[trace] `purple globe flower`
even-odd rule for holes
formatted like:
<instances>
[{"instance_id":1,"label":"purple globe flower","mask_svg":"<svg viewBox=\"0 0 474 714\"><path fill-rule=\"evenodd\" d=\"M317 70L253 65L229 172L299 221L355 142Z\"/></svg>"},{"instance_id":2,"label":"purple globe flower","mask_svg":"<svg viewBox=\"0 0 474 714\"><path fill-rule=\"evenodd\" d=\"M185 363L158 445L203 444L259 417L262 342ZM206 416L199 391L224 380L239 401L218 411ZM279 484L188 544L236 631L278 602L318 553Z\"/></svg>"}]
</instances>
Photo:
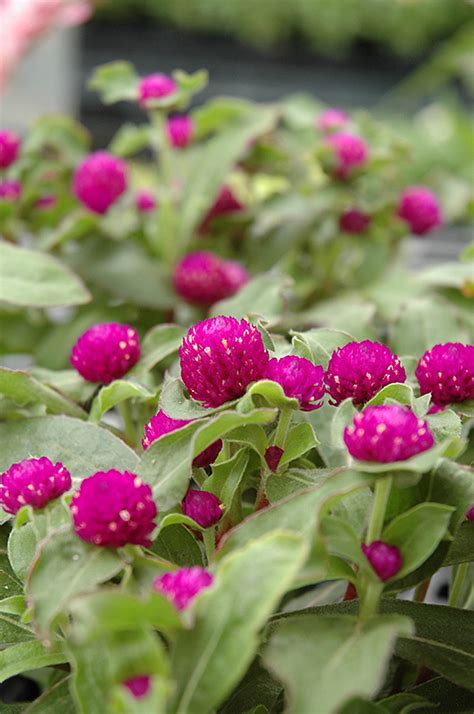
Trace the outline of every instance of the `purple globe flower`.
<instances>
[{"instance_id":1,"label":"purple globe flower","mask_svg":"<svg viewBox=\"0 0 474 714\"><path fill-rule=\"evenodd\" d=\"M208 232L211 223L217 218L239 212L243 210L244 206L237 198L230 187L226 185L223 185L220 190L218 195L213 205L203 220L199 228L199 233L204 234Z\"/></svg>"},{"instance_id":2,"label":"purple globe flower","mask_svg":"<svg viewBox=\"0 0 474 714\"><path fill-rule=\"evenodd\" d=\"M143 189L138 191L135 195L135 206L137 210L141 213L146 213L154 211L157 205L157 203L152 193Z\"/></svg>"},{"instance_id":3,"label":"purple globe flower","mask_svg":"<svg viewBox=\"0 0 474 714\"><path fill-rule=\"evenodd\" d=\"M16 161L20 149L21 141L19 136L13 132L5 130L0 131L0 169L6 169Z\"/></svg>"},{"instance_id":4,"label":"purple globe flower","mask_svg":"<svg viewBox=\"0 0 474 714\"><path fill-rule=\"evenodd\" d=\"M76 169L73 179L73 193L83 205L91 211L100 215L105 214L108 210L127 189L127 166L125 162L105 151L98 151L89 155Z\"/></svg>"},{"instance_id":5,"label":"purple globe flower","mask_svg":"<svg viewBox=\"0 0 474 714\"><path fill-rule=\"evenodd\" d=\"M361 547L362 551L380 580L384 582L395 576L401 569L403 564L403 560L400 552L398 548L390 545L381 541L375 541L368 545L363 544Z\"/></svg>"},{"instance_id":6,"label":"purple globe flower","mask_svg":"<svg viewBox=\"0 0 474 714\"><path fill-rule=\"evenodd\" d=\"M186 256L177 264L173 277L174 286L178 295L191 304L209 306L238 292L241 287L248 282L248 275L246 270L239 264L233 261L227 261L212 253L203 251L190 254Z\"/></svg>"},{"instance_id":7,"label":"purple globe flower","mask_svg":"<svg viewBox=\"0 0 474 714\"><path fill-rule=\"evenodd\" d=\"M165 74L157 73L145 77L141 80L138 88L139 98L139 103L144 109L148 109L153 104L153 100L162 99L176 92L177 90L177 84L172 78Z\"/></svg>"},{"instance_id":8,"label":"purple globe flower","mask_svg":"<svg viewBox=\"0 0 474 714\"><path fill-rule=\"evenodd\" d=\"M321 113L317 121L317 125L320 131L324 133L329 133L333 131L339 131L347 126L350 120L347 113L337 108L329 108Z\"/></svg>"},{"instance_id":9,"label":"purple globe flower","mask_svg":"<svg viewBox=\"0 0 474 714\"><path fill-rule=\"evenodd\" d=\"M195 126L191 117L187 116L175 116L168 119L167 126L167 134L170 145L178 149L186 148L192 141L195 130Z\"/></svg>"},{"instance_id":10,"label":"purple globe flower","mask_svg":"<svg viewBox=\"0 0 474 714\"><path fill-rule=\"evenodd\" d=\"M70 506L75 532L83 540L101 547L116 548L131 544L147 547L151 544L150 535L155 527L154 519L157 515L157 509L153 499L150 486L142 482L135 474L128 472L121 472L113 469L106 472L99 472L81 482L79 490L74 494Z\"/></svg>"},{"instance_id":11,"label":"purple globe flower","mask_svg":"<svg viewBox=\"0 0 474 714\"><path fill-rule=\"evenodd\" d=\"M210 573L199 567L195 566L190 568L184 568L171 573L167 573L155 579L154 584L154 589L167 597L179 611L185 610L198 595L202 590L212 586L214 578Z\"/></svg>"},{"instance_id":12,"label":"purple globe flower","mask_svg":"<svg viewBox=\"0 0 474 714\"><path fill-rule=\"evenodd\" d=\"M12 180L7 180L0 182L0 200L7 201L13 203L17 201L21 197L22 187L20 182Z\"/></svg>"},{"instance_id":13,"label":"purple globe flower","mask_svg":"<svg viewBox=\"0 0 474 714\"><path fill-rule=\"evenodd\" d=\"M151 686L151 680L150 676L146 675L142 675L131 678L123 682L123 684L130 692L134 698L139 699L145 697L149 693Z\"/></svg>"},{"instance_id":14,"label":"purple globe flower","mask_svg":"<svg viewBox=\"0 0 474 714\"><path fill-rule=\"evenodd\" d=\"M371 217L356 208L353 208L346 211L340 216L339 223L340 229L344 232L350 234L361 234L366 232L371 222Z\"/></svg>"},{"instance_id":15,"label":"purple globe flower","mask_svg":"<svg viewBox=\"0 0 474 714\"><path fill-rule=\"evenodd\" d=\"M184 339L179 351L182 379L191 397L206 407L217 407L229 401L242 396L250 384L263 378L269 358L258 329L243 319L239 321L232 317L219 316L198 323L191 327Z\"/></svg>"},{"instance_id":16,"label":"purple globe flower","mask_svg":"<svg viewBox=\"0 0 474 714\"><path fill-rule=\"evenodd\" d=\"M267 448L265 452L264 457L268 467L273 473L277 473L281 459L284 454L284 450L276 445L272 445Z\"/></svg>"},{"instance_id":17,"label":"purple globe flower","mask_svg":"<svg viewBox=\"0 0 474 714\"><path fill-rule=\"evenodd\" d=\"M331 356L325 376L326 387L333 400L333 404L337 405L347 398L352 398L354 405L361 405L373 398L382 388L391 383L405 382L406 374L397 356L392 353L385 345L367 340L360 342L352 342L337 350Z\"/></svg>"},{"instance_id":18,"label":"purple globe flower","mask_svg":"<svg viewBox=\"0 0 474 714\"><path fill-rule=\"evenodd\" d=\"M0 504L7 513L16 514L24 505L28 505L35 509L42 509L51 501L56 499L72 487L71 475L61 462L54 464L46 457L27 459L13 465L0 476Z\"/></svg>"},{"instance_id":19,"label":"purple globe flower","mask_svg":"<svg viewBox=\"0 0 474 714\"><path fill-rule=\"evenodd\" d=\"M474 399L474 346L457 343L436 344L432 349L425 352L418 364L415 373L422 395L430 393L433 403L440 408L451 403L458 403Z\"/></svg>"},{"instance_id":20,"label":"purple globe flower","mask_svg":"<svg viewBox=\"0 0 474 714\"><path fill-rule=\"evenodd\" d=\"M404 461L431 448L434 444L434 439L426 422L419 418L409 409L394 405L392 406L377 406L369 407L354 417L353 424L344 430L344 441L349 452L353 458L364 461L380 463L386 463Z\"/></svg>"},{"instance_id":21,"label":"purple globe flower","mask_svg":"<svg viewBox=\"0 0 474 714\"><path fill-rule=\"evenodd\" d=\"M303 411L311 411L322 406L325 392L324 379L324 371L322 367L316 366L306 359L295 356L286 356L279 359L273 358L268 362L264 378L280 384L286 396L298 400L300 407Z\"/></svg>"},{"instance_id":22,"label":"purple globe flower","mask_svg":"<svg viewBox=\"0 0 474 714\"><path fill-rule=\"evenodd\" d=\"M335 162L334 175L341 180L346 180L354 169L362 167L368 161L369 155L369 150L365 141L359 136L348 133L340 133L332 134L325 139L326 143L333 151Z\"/></svg>"},{"instance_id":23,"label":"purple globe flower","mask_svg":"<svg viewBox=\"0 0 474 714\"><path fill-rule=\"evenodd\" d=\"M468 510L466 513L466 519L469 521L474 521L474 505L472 505Z\"/></svg>"},{"instance_id":24,"label":"purple globe flower","mask_svg":"<svg viewBox=\"0 0 474 714\"><path fill-rule=\"evenodd\" d=\"M221 519L223 512L223 505L217 496L209 492L190 489L187 493L182 503L182 510L185 515L192 519L203 528L209 528L215 525Z\"/></svg>"},{"instance_id":25,"label":"purple globe flower","mask_svg":"<svg viewBox=\"0 0 474 714\"><path fill-rule=\"evenodd\" d=\"M71 352L70 363L87 381L107 384L124 376L138 360L140 356L139 336L136 330L128 325L117 323L101 323L91 327L79 337Z\"/></svg>"},{"instance_id":26,"label":"purple globe flower","mask_svg":"<svg viewBox=\"0 0 474 714\"><path fill-rule=\"evenodd\" d=\"M418 235L423 235L438 227L442 224L442 215L439 203L435 195L428 189L422 186L414 186L406 189L402 194L399 201L397 212L398 216L404 220L409 226L413 234Z\"/></svg>"},{"instance_id":27,"label":"purple globe flower","mask_svg":"<svg viewBox=\"0 0 474 714\"><path fill-rule=\"evenodd\" d=\"M142 441L142 445L145 450L155 441L164 435L172 432L189 424L193 420L183 420L173 419L166 415L164 411L160 410L145 426L145 435ZM216 459L219 454L222 447L222 440L218 439L193 459L193 466L197 468L205 468L211 465Z\"/></svg>"}]
</instances>

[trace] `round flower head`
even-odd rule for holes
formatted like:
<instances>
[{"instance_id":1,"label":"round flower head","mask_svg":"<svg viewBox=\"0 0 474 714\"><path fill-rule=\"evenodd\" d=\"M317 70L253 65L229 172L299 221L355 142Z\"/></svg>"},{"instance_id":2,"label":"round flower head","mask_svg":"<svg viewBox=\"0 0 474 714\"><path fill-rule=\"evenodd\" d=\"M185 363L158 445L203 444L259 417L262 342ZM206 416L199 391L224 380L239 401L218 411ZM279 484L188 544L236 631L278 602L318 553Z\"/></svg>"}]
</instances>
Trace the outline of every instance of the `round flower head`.
<instances>
[{"instance_id":1,"label":"round flower head","mask_svg":"<svg viewBox=\"0 0 474 714\"><path fill-rule=\"evenodd\" d=\"M145 435L142 441L142 445L145 450L155 441L164 435L188 425L193 420L179 420L168 417L162 409L145 425ZM202 452L195 457L192 463L195 468L205 468L214 463L222 447L222 440L219 439L213 443Z\"/></svg>"},{"instance_id":2,"label":"round flower head","mask_svg":"<svg viewBox=\"0 0 474 714\"><path fill-rule=\"evenodd\" d=\"M139 104L145 109L146 109L153 105L153 100L162 99L176 92L177 86L175 82L172 78L164 74L158 73L144 77L140 82L138 90L139 94Z\"/></svg>"},{"instance_id":3,"label":"round flower head","mask_svg":"<svg viewBox=\"0 0 474 714\"><path fill-rule=\"evenodd\" d=\"M245 269L236 262L224 260L211 252L196 252L186 256L177 264L173 277L173 282L177 294L189 303L205 306L209 306L220 300L227 298L235 294L248 280L248 275Z\"/></svg>"},{"instance_id":4,"label":"round flower head","mask_svg":"<svg viewBox=\"0 0 474 714\"><path fill-rule=\"evenodd\" d=\"M147 675L142 675L131 678L123 682L123 684L130 692L134 698L139 699L143 698L149 693L151 685L151 678Z\"/></svg>"},{"instance_id":5,"label":"round flower head","mask_svg":"<svg viewBox=\"0 0 474 714\"><path fill-rule=\"evenodd\" d=\"M337 350L331 356L326 373L325 378L327 389L333 400L333 404L337 405L347 398L352 398L354 405L364 404L372 398L385 386L392 383L405 382L406 374L397 356L392 353L385 345L367 340L360 342L352 342Z\"/></svg>"},{"instance_id":6,"label":"round flower head","mask_svg":"<svg viewBox=\"0 0 474 714\"><path fill-rule=\"evenodd\" d=\"M139 338L137 331L128 325L117 323L101 323L93 326L81 335L72 349L70 359L71 364L87 381L107 384L124 376L138 360L140 356Z\"/></svg>"},{"instance_id":7,"label":"round flower head","mask_svg":"<svg viewBox=\"0 0 474 714\"><path fill-rule=\"evenodd\" d=\"M415 375L420 386L421 395L431 393L432 402L439 407L452 403L458 403L474 399L474 346L457 343L448 343L437 345L424 353L415 370Z\"/></svg>"},{"instance_id":8,"label":"round flower head","mask_svg":"<svg viewBox=\"0 0 474 714\"><path fill-rule=\"evenodd\" d=\"M370 216L355 208L346 211L340 216L339 223L340 229L344 232L350 234L361 234L366 232L371 221Z\"/></svg>"},{"instance_id":9,"label":"round flower head","mask_svg":"<svg viewBox=\"0 0 474 714\"><path fill-rule=\"evenodd\" d=\"M474 505L472 505L468 510L466 513L466 519L469 521L474 521Z\"/></svg>"},{"instance_id":10,"label":"round flower head","mask_svg":"<svg viewBox=\"0 0 474 714\"><path fill-rule=\"evenodd\" d=\"M18 135L10 131L2 130L4 131L0 131L0 168L3 169L7 168L16 161L19 152L21 141Z\"/></svg>"},{"instance_id":11,"label":"round flower head","mask_svg":"<svg viewBox=\"0 0 474 714\"><path fill-rule=\"evenodd\" d=\"M419 187L415 186L406 189L402 194L399 201L397 212L398 216L404 220L409 226L413 234L418 235L423 235L440 226L442 222L442 216L440 207L437 198L431 191L424 187Z\"/></svg>"},{"instance_id":12,"label":"round flower head","mask_svg":"<svg viewBox=\"0 0 474 714\"><path fill-rule=\"evenodd\" d=\"M317 125L321 132L328 133L334 131L338 131L344 128L349 122L349 116L343 111L336 108L329 108L321 113L317 121Z\"/></svg>"},{"instance_id":13,"label":"round flower head","mask_svg":"<svg viewBox=\"0 0 474 714\"><path fill-rule=\"evenodd\" d=\"M185 515L192 519L203 528L208 528L214 525L221 519L223 511L223 506L220 500L214 494L204 491L199 491L191 488L187 493L182 503L182 510Z\"/></svg>"},{"instance_id":14,"label":"round flower head","mask_svg":"<svg viewBox=\"0 0 474 714\"><path fill-rule=\"evenodd\" d=\"M19 198L21 194L22 188L20 182L12 180L6 180L0 183L0 200L4 200L12 203L16 202Z\"/></svg>"},{"instance_id":15,"label":"round flower head","mask_svg":"<svg viewBox=\"0 0 474 714\"><path fill-rule=\"evenodd\" d=\"M434 439L425 421L417 418L411 410L397 405L391 406L376 406L370 407L354 417L353 424L344 430L344 441L349 452L355 459L369 462L384 463L403 461L429 449L434 445Z\"/></svg>"},{"instance_id":16,"label":"round flower head","mask_svg":"<svg viewBox=\"0 0 474 714\"><path fill-rule=\"evenodd\" d=\"M264 378L279 383L288 398L297 398L302 411L311 411L322 406L325 391L324 380L324 371L322 367L313 365L309 360L295 356L286 356L279 359L273 358L268 362Z\"/></svg>"},{"instance_id":17,"label":"round flower head","mask_svg":"<svg viewBox=\"0 0 474 714\"><path fill-rule=\"evenodd\" d=\"M98 472L89 478L83 480L78 491L74 494L70 506L75 532L81 539L98 546L116 548L131 544L148 547L151 541L149 537L155 526L153 520L157 515L157 509L153 500L150 486L143 483L135 474L128 472L121 472L113 469L106 472Z\"/></svg>"},{"instance_id":18,"label":"round flower head","mask_svg":"<svg viewBox=\"0 0 474 714\"><path fill-rule=\"evenodd\" d=\"M230 187L226 185L223 185L220 190L218 195L213 205L208 212L199 229L200 233L206 233L211 222L217 218L241 211L244 207L242 203L238 200Z\"/></svg>"},{"instance_id":19,"label":"round flower head","mask_svg":"<svg viewBox=\"0 0 474 714\"><path fill-rule=\"evenodd\" d=\"M16 514L25 504L37 509L44 508L49 502L59 497L71 488L72 483L70 474L60 462L54 464L46 457L27 459L13 465L0 476L0 504L7 513Z\"/></svg>"},{"instance_id":20,"label":"round flower head","mask_svg":"<svg viewBox=\"0 0 474 714\"><path fill-rule=\"evenodd\" d=\"M191 143L195 130L194 122L190 116L175 116L168 119L167 126L167 134L170 145L179 149L186 148Z\"/></svg>"},{"instance_id":21,"label":"round flower head","mask_svg":"<svg viewBox=\"0 0 474 714\"><path fill-rule=\"evenodd\" d=\"M398 548L390 545L381 541L375 541L368 545L363 544L361 547L362 551L380 580L384 582L395 576L401 570L403 563L402 557Z\"/></svg>"},{"instance_id":22,"label":"round flower head","mask_svg":"<svg viewBox=\"0 0 474 714\"><path fill-rule=\"evenodd\" d=\"M243 319L239 321L232 317L218 316L198 323L190 328L182 343L179 352L182 379L191 397L206 407L217 407L244 394L249 384L263 378L269 358L258 329Z\"/></svg>"},{"instance_id":23,"label":"round flower head","mask_svg":"<svg viewBox=\"0 0 474 714\"><path fill-rule=\"evenodd\" d=\"M179 611L186 609L190 604L202 590L210 587L213 583L213 576L205 570L197 566L189 568L184 568L171 573L167 573L155 579L154 584L154 589L167 597Z\"/></svg>"},{"instance_id":24,"label":"round flower head","mask_svg":"<svg viewBox=\"0 0 474 714\"><path fill-rule=\"evenodd\" d=\"M108 210L127 189L127 166L125 162L105 151L98 151L91 154L77 167L73 179L73 191L78 200L91 211L100 215L105 214Z\"/></svg>"},{"instance_id":25,"label":"round flower head","mask_svg":"<svg viewBox=\"0 0 474 714\"><path fill-rule=\"evenodd\" d=\"M156 200L150 192L146 190L138 190L135 196L135 206L137 210L141 213L145 213L149 212L154 211L157 205Z\"/></svg>"},{"instance_id":26,"label":"round flower head","mask_svg":"<svg viewBox=\"0 0 474 714\"><path fill-rule=\"evenodd\" d=\"M335 161L335 167L334 172L337 177L341 179L347 179L351 172L356 168L360 167L366 163L369 157L369 151L366 143L361 137L348 133L337 133L326 138L326 144L333 150Z\"/></svg>"}]
</instances>

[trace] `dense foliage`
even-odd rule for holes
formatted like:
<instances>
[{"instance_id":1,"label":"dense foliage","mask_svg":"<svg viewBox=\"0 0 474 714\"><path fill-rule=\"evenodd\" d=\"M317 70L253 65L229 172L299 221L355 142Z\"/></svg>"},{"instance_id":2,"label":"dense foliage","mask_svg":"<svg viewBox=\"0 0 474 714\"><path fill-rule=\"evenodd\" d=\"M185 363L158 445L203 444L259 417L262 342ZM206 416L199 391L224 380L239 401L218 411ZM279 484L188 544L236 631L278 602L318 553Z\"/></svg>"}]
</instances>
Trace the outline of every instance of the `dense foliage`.
<instances>
[{"instance_id":1,"label":"dense foliage","mask_svg":"<svg viewBox=\"0 0 474 714\"><path fill-rule=\"evenodd\" d=\"M205 73L137 77L130 64L116 63L99 68L90 82L106 102L138 101L150 121L121 129L106 152L90 152L90 138L82 127L64 117L45 117L22 142L6 131L0 137L2 240L0 244L1 352L18 369L0 368L1 553L0 558L0 680L22 673L38 681L43 693L35 702L1 707L4 712L54 713L305 714L402 713L411 709L472 712L474 435L473 250L467 247L459 261L411 274L402 262L404 239L410 231L424 241L451 214L462 220L470 210L470 195L466 190L452 212L417 175L416 148L365 113L350 117L301 97L263 106L228 98L213 101L183 116L192 96L206 83ZM453 568L448 607L423 604L430 578L445 565ZM152 152L156 166L136 159ZM396 597L414 588L411 600Z\"/></svg>"}]
</instances>

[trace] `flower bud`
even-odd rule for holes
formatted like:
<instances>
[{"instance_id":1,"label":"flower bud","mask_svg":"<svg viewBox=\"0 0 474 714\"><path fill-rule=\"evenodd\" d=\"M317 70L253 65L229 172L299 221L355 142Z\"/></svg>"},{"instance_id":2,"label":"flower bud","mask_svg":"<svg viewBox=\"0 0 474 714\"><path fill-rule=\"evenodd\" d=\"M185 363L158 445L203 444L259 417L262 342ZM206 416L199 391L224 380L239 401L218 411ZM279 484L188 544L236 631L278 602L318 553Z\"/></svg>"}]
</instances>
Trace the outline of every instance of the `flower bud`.
<instances>
[{"instance_id":1,"label":"flower bud","mask_svg":"<svg viewBox=\"0 0 474 714\"><path fill-rule=\"evenodd\" d=\"M160 577L156 578L154 582L154 589L167 597L175 606L179 610L185 610L198 595L202 590L212 586L214 578L209 572L197 566L189 568L184 568L171 573L166 573Z\"/></svg>"},{"instance_id":2,"label":"flower bud","mask_svg":"<svg viewBox=\"0 0 474 714\"><path fill-rule=\"evenodd\" d=\"M223 511L223 505L219 499L214 494L204 491L199 491L191 488L187 493L183 501L182 506L183 514L190 518L203 528L209 528L216 524L221 519Z\"/></svg>"},{"instance_id":3,"label":"flower bud","mask_svg":"<svg viewBox=\"0 0 474 714\"><path fill-rule=\"evenodd\" d=\"M390 545L381 541L375 541L368 545L363 544L361 547L364 554L380 580L384 582L395 576L401 569L403 564L403 560L400 552L398 548Z\"/></svg>"}]
</instances>

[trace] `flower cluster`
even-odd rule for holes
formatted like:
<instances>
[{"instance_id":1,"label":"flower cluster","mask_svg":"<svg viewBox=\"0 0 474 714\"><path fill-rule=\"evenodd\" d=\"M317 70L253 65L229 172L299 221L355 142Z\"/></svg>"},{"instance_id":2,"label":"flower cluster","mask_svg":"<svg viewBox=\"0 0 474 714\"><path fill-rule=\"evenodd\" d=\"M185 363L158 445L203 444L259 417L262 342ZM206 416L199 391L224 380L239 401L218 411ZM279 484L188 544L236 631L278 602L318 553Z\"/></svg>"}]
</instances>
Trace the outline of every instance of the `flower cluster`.
<instances>
[{"instance_id":1,"label":"flower cluster","mask_svg":"<svg viewBox=\"0 0 474 714\"><path fill-rule=\"evenodd\" d=\"M336 177L342 180L348 179L355 169L359 168L366 164L369 158L369 150L365 141L359 136L348 133L341 132L330 135L326 139L326 144L332 151L335 164L334 167L334 173Z\"/></svg>"},{"instance_id":2,"label":"flower cluster","mask_svg":"<svg viewBox=\"0 0 474 714\"><path fill-rule=\"evenodd\" d=\"M209 306L220 300L230 297L240 290L240 288L248 282L248 273L239 263L222 259L213 253L203 251L189 254L182 259L175 268L173 279L174 286L178 295L191 304Z\"/></svg>"},{"instance_id":3,"label":"flower cluster","mask_svg":"<svg viewBox=\"0 0 474 714\"><path fill-rule=\"evenodd\" d=\"M70 360L72 365L87 381L107 384L124 376L138 360L140 356L139 336L136 330L128 325L116 323L105 323L94 325L81 335L72 349Z\"/></svg>"},{"instance_id":4,"label":"flower cluster","mask_svg":"<svg viewBox=\"0 0 474 714\"><path fill-rule=\"evenodd\" d=\"M264 377L279 384L287 397L297 399L302 411L311 411L322 406L322 401L325 393L324 378L324 371L322 367L313 365L309 360L295 356L286 356L280 359L274 358L268 362Z\"/></svg>"},{"instance_id":5,"label":"flower cluster","mask_svg":"<svg viewBox=\"0 0 474 714\"><path fill-rule=\"evenodd\" d=\"M7 513L16 514L23 506L28 505L35 509L42 509L50 502L70 490L72 484L71 475L61 462L54 464L46 457L27 459L13 465L0 476L0 504Z\"/></svg>"}]
</instances>

